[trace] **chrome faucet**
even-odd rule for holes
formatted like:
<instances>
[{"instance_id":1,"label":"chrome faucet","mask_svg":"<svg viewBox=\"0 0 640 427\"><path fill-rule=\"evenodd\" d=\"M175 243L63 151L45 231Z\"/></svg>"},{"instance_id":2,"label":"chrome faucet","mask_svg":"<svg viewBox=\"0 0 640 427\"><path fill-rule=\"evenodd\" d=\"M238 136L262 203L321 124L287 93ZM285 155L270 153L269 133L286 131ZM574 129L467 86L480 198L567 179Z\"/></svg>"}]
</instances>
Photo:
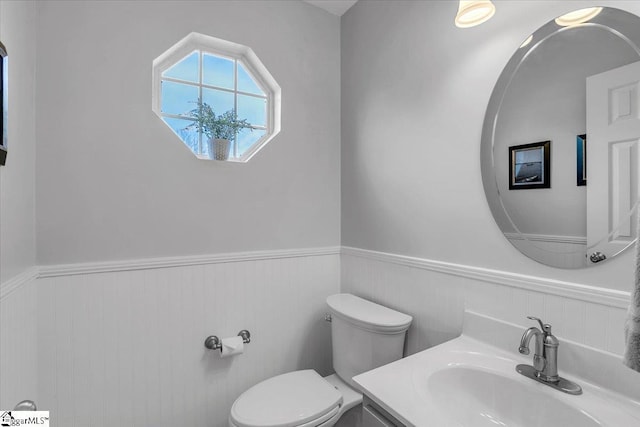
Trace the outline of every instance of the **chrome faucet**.
<instances>
[{"instance_id":1,"label":"chrome faucet","mask_svg":"<svg viewBox=\"0 0 640 427\"><path fill-rule=\"evenodd\" d=\"M557 359L559 343L558 339L551 333L551 324L544 324L539 318L528 316L527 318L538 322L541 328L533 327L527 329L522 336L519 348L521 354L528 355L530 352L529 346L531 339L535 337L535 350L533 358L533 366L521 364L516 366L516 370L523 375L564 392L571 394L581 394L582 390L580 386L572 382L558 376Z\"/></svg>"},{"instance_id":2,"label":"chrome faucet","mask_svg":"<svg viewBox=\"0 0 640 427\"><path fill-rule=\"evenodd\" d=\"M557 369L557 353L559 342L551 331L551 325L543 323L539 318L528 316L528 319L537 321L541 328L532 327L526 330L522 337L519 349L520 353L526 355L530 354L529 345L531 338L535 336L535 351L533 359L533 367L535 368L537 377L544 381L551 382L558 382L559 379Z\"/></svg>"}]
</instances>

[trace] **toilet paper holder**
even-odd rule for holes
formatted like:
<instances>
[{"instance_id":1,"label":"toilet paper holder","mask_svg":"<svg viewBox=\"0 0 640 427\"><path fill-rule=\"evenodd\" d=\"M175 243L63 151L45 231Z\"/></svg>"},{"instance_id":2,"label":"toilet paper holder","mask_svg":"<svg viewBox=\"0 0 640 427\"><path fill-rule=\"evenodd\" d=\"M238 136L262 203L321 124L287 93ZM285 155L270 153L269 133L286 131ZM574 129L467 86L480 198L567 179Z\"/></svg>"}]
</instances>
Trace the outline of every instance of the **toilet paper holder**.
<instances>
[{"instance_id":1,"label":"toilet paper holder","mask_svg":"<svg viewBox=\"0 0 640 427\"><path fill-rule=\"evenodd\" d=\"M220 350L222 347L222 341L216 336L213 335L206 338L204 344L205 347L210 350ZM236 335L242 337L243 343L247 344L250 343L250 332L247 330L242 330Z\"/></svg>"}]
</instances>

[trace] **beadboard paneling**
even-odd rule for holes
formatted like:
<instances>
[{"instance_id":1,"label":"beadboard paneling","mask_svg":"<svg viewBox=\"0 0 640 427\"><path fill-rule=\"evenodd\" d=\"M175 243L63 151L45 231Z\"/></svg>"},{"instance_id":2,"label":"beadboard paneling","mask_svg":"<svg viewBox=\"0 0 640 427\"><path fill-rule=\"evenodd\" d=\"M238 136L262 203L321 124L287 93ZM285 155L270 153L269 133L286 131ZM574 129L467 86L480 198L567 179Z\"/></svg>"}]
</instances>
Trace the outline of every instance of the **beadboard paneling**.
<instances>
[{"instance_id":1,"label":"beadboard paneling","mask_svg":"<svg viewBox=\"0 0 640 427\"><path fill-rule=\"evenodd\" d=\"M528 325L524 315L540 315L553 325L557 336L620 355L623 347L624 296L612 291L599 303L597 293L544 292L544 283L524 289L519 282L510 287L508 273L496 278L468 267L464 272L429 261L344 248L342 254L318 252L314 255L217 259L207 263L134 266L110 266L108 270L42 268L38 282L11 287L2 297L2 405L12 404L24 398L37 399L40 408L50 411L57 426L170 426L178 419L186 425L224 427L231 403L241 392L261 380L286 371L310 367L325 375L331 372L330 331L323 319L326 296L339 291L357 294L415 316L407 341L408 355L443 342L461 333L464 308L518 324ZM206 335L232 336L245 327L253 333L244 355L230 359L219 359L201 345ZM17 388L7 389L20 370L30 372ZM22 353L11 353L9 345L24 349Z\"/></svg>"},{"instance_id":2,"label":"beadboard paneling","mask_svg":"<svg viewBox=\"0 0 640 427\"><path fill-rule=\"evenodd\" d=\"M323 319L326 296L339 291L339 254L252 260L89 274L58 275L39 279L39 331L41 352L38 358L41 408L51 411L53 423L61 427L108 426L112 425L155 427L179 425L225 427L231 404L240 393L263 379L294 369L314 368L323 375L331 374L330 327ZM221 359L202 345L207 335L234 336L242 329L251 331L251 343L245 346L245 354L227 359Z\"/></svg>"},{"instance_id":3,"label":"beadboard paneling","mask_svg":"<svg viewBox=\"0 0 640 427\"><path fill-rule=\"evenodd\" d=\"M12 409L14 405L23 400L28 399L38 402L37 391L38 387L37 368L37 306L35 270L26 272L19 277L3 284L0 288L0 410Z\"/></svg>"},{"instance_id":4,"label":"beadboard paneling","mask_svg":"<svg viewBox=\"0 0 640 427\"><path fill-rule=\"evenodd\" d=\"M408 335L407 353L412 354L458 336L462 330L463 314L465 309L517 324L534 326L525 316L530 315L539 317L552 325L557 336L619 355L623 353L624 344L623 329L626 310L620 306L622 299L613 290L610 298L603 297L603 303L596 302L597 294L582 295L577 292L575 297L564 291L555 293L532 290L502 282L491 283L489 278L478 273L475 280L473 268L469 267L464 274L456 274L445 269L431 268L431 262L427 260L398 263L399 256L356 250L349 248L343 250L341 260L342 291L356 294L415 316Z\"/></svg>"}]
</instances>

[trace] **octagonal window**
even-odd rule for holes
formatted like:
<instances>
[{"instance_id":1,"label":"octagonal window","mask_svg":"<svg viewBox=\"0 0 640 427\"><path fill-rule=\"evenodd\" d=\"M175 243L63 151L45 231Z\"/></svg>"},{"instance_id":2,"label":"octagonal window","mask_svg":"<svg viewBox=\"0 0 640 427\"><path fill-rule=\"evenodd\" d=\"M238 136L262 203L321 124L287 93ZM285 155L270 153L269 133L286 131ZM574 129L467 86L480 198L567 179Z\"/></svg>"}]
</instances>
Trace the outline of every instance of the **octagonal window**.
<instances>
[{"instance_id":1,"label":"octagonal window","mask_svg":"<svg viewBox=\"0 0 640 427\"><path fill-rule=\"evenodd\" d=\"M153 61L153 110L197 158L246 162L280 131L280 88L273 78L251 49L245 46L197 33L192 33Z\"/></svg>"}]
</instances>

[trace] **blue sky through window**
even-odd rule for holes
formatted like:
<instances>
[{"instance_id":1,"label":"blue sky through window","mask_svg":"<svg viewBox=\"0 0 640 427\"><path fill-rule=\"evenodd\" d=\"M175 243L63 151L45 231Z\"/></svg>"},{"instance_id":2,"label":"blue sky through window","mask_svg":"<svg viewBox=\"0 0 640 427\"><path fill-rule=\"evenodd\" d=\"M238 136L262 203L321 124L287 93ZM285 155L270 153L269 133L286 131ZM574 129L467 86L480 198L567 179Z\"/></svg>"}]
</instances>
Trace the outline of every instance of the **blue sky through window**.
<instances>
[{"instance_id":1,"label":"blue sky through window","mask_svg":"<svg viewBox=\"0 0 640 427\"><path fill-rule=\"evenodd\" d=\"M168 69L163 73L163 77L168 77L188 81L195 83L199 83L199 52L195 51Z\"/></svg>"},{"instance_id":2,"label":"blue sky through window","mask_svg":"<svg viewBox=\"0 0 640 427\"><path fill-rule=\"evenodd\" d=\"M202 90L202 101L210 105L216 114L221 114L227 111L234 109L234 93L232 92L218 90L214 89L204 88Z\"/></svg>"},{"instance_id":3,"label":"blue sky through window","mask_svg":"<svg viewBox=\"0 0 640 427\"><path fill-rule=\"evenodd\" d=\"M242 95L238 95L237 99L238 107L238 117L246 118L249 123L258 126L266 126L266 99L252 96Z\"/></svg>"},{"instance_id":4,"label":"blue sky through window","mask_svg":"<svg viewBox=\"0 0 640 427\"><path fill-rule=\"evenodd\" d=\"M264 92L260 88L249 74L241 63L238 63L238 90L244 92L258 95L265 96Z\"/></svg>"},{"instance_id":5,"label":"blue sky through window","mask_svg":"<svg viewBox=\"0 0 640 427\"><path fill-rule=\"evenodd\" d=\"M253 131L248 129L243 129L238 133L237 140L238 151L243 153L256 143L256 142L266 134L266 130L262 129L253 129Z\"/></svg>"},{"instance_id":6,"label":"blue sky through window","mask_svg":"<svg viewBox=\"0 0 640 427\"><path fill-rule=\"evenodd\" d=\"M197 86L178 83L170 81L162 81L162 112L164 113L178 115L187 115L187 113L195 107L193 102L197 102L199 95L199 91Z\"/></svg>"},{"instance_id":7,"label":"blue sky through window","mask_svg":"<svg viewBox=\"0 0 640 427\"><path fill-rule=\"evenodd\" d=\"M229 59L207 54L203 54L203 84L233 90L235 81L234 76L234 61Z\"/></svg>"}]
</instances>

